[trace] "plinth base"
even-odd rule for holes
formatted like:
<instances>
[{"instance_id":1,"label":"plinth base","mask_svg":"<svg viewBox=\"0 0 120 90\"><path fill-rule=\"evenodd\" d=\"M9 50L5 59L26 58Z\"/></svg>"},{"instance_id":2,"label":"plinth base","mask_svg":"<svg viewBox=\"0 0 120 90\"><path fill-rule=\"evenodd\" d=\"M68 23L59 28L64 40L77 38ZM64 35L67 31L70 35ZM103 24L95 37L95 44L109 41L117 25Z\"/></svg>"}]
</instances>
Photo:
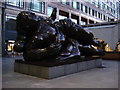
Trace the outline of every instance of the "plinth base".
<instances>
[{"instance_id":1,"label":"plinth base","mask_svg":"<svg viewBox=\"0 0 120 90\"><path fill-rule=\"evenodd\" d=\"M42 64L39 60L39 64L38 62L31 63L33 62L28 62L21 60L15 60L14 67L14 71L17 72L33 76L47 79L51 79L67 75L75 73L86 70L92 69L97 67L101 67L102 65L102 59L100 58L94 58L96 59L84 60L86 61L82 60L83 61L79 60L75 60L78 62L72 62L68 63L62 62L64 63L57 63L57 65L54 61L54 65L52 61L49 65L44 63ZM75 61L74 59L73 61Z\"/></svg>"}]
</instances>

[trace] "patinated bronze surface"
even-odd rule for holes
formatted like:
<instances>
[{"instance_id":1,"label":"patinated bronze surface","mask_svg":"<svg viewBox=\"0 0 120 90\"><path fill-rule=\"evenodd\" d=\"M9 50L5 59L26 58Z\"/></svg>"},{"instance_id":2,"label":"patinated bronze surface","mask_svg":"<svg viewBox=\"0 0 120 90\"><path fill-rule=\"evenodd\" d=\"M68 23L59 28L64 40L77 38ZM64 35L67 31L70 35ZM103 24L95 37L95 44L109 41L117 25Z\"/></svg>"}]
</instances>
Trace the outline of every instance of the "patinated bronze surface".
<instances>
[{"instance_id":1,"label":"patinated bronze surface","mask_svg":"<svg viewBox=\"0 0 120 90\"><path fill-rule=\"evenodd\" d=\"M17 52L23 52L23 56L26 61L43 60L49 59L64 60L69 59L69 58L83 55L84 56L103 55L103 53L99 50L92 48L92 46L90 45L96 46L100 46L100 43L94 40L94 36L92 32L85 30L79 25L76 24L69 19L69 18L57 21L58 22L55 22L56 16L56 9L54 9L53 12L49 18L45 18L38 16L37 16L33 13L25 11L20 12L17 17L17 39L14 49Z\"/></svg>"}]
</instances>

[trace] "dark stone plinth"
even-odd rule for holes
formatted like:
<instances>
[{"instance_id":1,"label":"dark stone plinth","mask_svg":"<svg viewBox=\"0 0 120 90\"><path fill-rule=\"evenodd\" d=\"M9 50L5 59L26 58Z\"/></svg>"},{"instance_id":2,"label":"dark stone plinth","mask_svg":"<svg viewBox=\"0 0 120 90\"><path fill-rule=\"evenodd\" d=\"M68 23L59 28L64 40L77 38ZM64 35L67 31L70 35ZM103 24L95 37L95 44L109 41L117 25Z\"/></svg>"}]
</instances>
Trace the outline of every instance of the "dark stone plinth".
<instances>
[{"instance_id":1,"label":"dark stone plinth","mask_svg":"<svg viewBox=\"0 0 120 90\"><path fill-rule=\"evenodd\" d=\"M66 60L61 61L63 60L55 61L47 61L49 62L44 61L28 62L19 59L15 60L14 67L14 71L17 72L29 75L38 77L42 78L51 79L58 77L67 75L82 71L90 69L97 67L101 67L102 65L102 59L99 57L90 57L86 58L81 58L81 59L76 58L68 60L64 61Z\"/></svg>"}]
</instances>

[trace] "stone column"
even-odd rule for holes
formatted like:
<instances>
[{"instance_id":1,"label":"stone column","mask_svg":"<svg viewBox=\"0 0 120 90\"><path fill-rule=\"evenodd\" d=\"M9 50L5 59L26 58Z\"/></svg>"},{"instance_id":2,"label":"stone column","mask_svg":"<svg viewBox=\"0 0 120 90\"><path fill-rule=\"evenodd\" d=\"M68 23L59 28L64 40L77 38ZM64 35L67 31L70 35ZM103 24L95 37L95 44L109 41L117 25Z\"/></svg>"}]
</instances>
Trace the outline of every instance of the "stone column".
<instances>
[{"instance_id":1,"label":"stone column","mask_svg":"<svg viewBox=\"0 0 120 90\"><path fill-rule=\"evenodd\" d=\"M71 9L69 13L69 17L71 20Z\"/></svg>"},{"instance_id":2,"label":"stone column","mask_svg":"<svg viewBox=\"0 0 120 90\"><path fill-rule=\"evenodd\" d=\"M57 8L57 13L56 20L59 21L59 8Z\"/></svg>"},{"instance_id":3,"label":"stone column","mask_svg":"<svg viewBox=\"0 0 120 90\"><path fill-rule=\"evenodd\" d=\"M81 15L79 15L79 25L81 25Z\"/></svg>"},{"instance_id":4,"label":"stone column","mask_svg":"<svg viewBox=\"0 0 120 90\"><path fill-rule=\"evenodd\" d=\"M5 13L6 6L3 6L3 3L2 5L1 3L2 6L1 7L0 5L1 10L0 8L1 12L0 10L1 14L0 13L1 20L0 18L1 24L1 31L0 29L1 33L0 31L1 35L1 39L0 37L1 41L1 48L3 58L5 55L5 21L6 11Z\"/></svg>"},{"instance_id":5,"label":"stone column","mask_svg":"<svg viewBox=\"0 0 120 90\"><path fill-rule=\"evenodd\" d=\"M89 18L87 18L87 24L91 24L89 22Z\"/></svg>"},{"instance_id":6,"label":"stone column","mask_svg":"<svg viewBox=\"0 0 120 90\"><path fill-rule=\"evenodd\" d=\"M2 16L2 3L0 3L0 58L2 55L2 47L1 49L2 45L2 33L1 35L2 31L2 24L1 26L2 20L1 22Z\"/></svg>"}]
</instances>

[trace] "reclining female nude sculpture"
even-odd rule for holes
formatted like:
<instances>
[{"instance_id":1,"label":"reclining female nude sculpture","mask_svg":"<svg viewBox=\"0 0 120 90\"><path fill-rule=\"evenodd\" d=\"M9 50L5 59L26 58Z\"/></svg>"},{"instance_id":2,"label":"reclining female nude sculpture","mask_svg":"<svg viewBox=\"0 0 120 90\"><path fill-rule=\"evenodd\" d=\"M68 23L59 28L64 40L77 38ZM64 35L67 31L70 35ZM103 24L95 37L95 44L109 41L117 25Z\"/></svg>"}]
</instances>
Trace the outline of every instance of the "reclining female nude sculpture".
<instances>
[{"instance_id":1,"label":"reclining female nude sculpture","mask_svg":"<svg viewBox=\"0 0 120 90\"><path fill-rule=\"evenodd\" d=\"M26 61L45 60L47 59L64 60L68 59L72 57L79 56L88 56L99 55L103 55L102 51L92 48L92 44L94 46L100 46L100 43L94 40L94 36L91 31L84 30L81 26L76 24L69 19L69 18L61 20L55 22L56 16L56 9L54 9L50 17L45 19L45 18L38 16L37 16L33 13L25 11L20 12L17 17L17 39L14 49L17 52L23 52L23 56L25 60Z\"/></svg>"}]
</instances>

